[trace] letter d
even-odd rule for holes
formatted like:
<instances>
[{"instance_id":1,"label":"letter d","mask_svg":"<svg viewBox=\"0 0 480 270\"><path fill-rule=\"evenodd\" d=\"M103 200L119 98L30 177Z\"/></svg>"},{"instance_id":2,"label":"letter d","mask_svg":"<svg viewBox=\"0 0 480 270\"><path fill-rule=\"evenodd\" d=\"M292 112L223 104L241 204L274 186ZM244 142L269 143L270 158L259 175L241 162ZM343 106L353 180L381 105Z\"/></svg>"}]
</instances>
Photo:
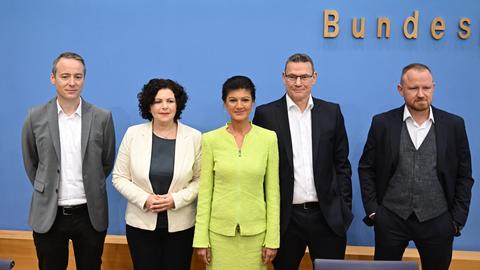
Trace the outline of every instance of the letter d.
<instances>
[{"instance_id":1,"label":"letter d","mask_svg":"<svg viewBox=\"0 0 480 270\"><path fill-rule=\"evenodd\" d=\"M405 19L403 26L403 30L404 36L408 39L415 39L417 38L418 28L418 21L419 13L416 9L413 16L410 16ZM412 23L412 31L410 34L408 31L408 27L409 23Z\"/></svg>"}]
</instances>

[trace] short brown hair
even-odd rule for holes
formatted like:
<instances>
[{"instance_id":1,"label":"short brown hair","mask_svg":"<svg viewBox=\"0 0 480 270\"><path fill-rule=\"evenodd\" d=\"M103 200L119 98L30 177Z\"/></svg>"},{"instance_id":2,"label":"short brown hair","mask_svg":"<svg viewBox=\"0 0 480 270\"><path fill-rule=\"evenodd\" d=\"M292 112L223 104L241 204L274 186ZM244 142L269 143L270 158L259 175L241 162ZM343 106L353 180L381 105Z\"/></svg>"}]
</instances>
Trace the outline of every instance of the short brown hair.
<instances>
[{"instance_id":1,"label":"short brown hair","mask_svg":"<svg viewBox=\"0 0 480 270\"><path fill-rule=\"evenodd\" d=\"M84 68L83 69L84 77L86 74L86 68L84 59L79 54L72 52L63 52L53 61L52 70L52 74L55 75L57 70L57 65L59 61L61 58L72 59L76 60L81 62Z\"/></svg>"},{"instance_id":2,"label":"short brown hair","mask_svg":"<svg viewBox=\"0 0 480 270\"><path fill-rule=\"evenodd\" d=\"M310 63L312 67L312 71L315 71L314 66L313 60L312 59L309 55L302 53L295 53L288 58L285 64L284 70L285 72L288 64L288 63L292 62L297 63Z\"/></svg>"}]
</instances>

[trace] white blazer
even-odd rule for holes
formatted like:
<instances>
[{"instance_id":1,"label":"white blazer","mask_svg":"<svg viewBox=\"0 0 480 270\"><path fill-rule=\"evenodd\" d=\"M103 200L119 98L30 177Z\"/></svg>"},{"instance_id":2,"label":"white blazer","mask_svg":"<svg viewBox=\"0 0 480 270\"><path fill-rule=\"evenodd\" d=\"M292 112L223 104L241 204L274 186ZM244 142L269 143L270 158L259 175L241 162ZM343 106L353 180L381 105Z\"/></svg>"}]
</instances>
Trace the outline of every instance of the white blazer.
<instances>
[{"instance_id":1,"label":"white blazer","mask_svg":"<svg viewBox=\"0 0 480 270\"><path fill-rule=\"evenodd\" d=\"M143 207L149 195L154 194L149 177L152 145L152 122L129 127L121 143L113 171L112 184L128 201L125 217L127 225L146 230L156 230L157 214L149 211ZM193 227L195 222L196 208L200 171L201 147L201 133L197 130L182 124L178 121L177 135L175 147L174 172L169 191L173 197L175 208L167 211L168 219L168 232L181 231Z\"/></svg>"}]
</instances>

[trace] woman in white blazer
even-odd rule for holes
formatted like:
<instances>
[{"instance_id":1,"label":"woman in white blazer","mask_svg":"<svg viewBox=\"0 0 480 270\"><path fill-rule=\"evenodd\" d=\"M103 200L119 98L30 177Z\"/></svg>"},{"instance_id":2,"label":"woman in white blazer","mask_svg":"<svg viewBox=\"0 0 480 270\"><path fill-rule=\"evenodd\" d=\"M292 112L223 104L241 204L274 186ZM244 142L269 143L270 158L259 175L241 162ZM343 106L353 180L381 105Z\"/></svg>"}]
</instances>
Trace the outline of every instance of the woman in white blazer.
<instances>
[{"instance_id":1,"label":"woman in white blazer","mask_svg":"<svg viewBox=\"0 0 480 270\"><path fill-rule=\"evenodd\" d=\"M200 170L201 146L201 132L182 124L178 121L187 101L188 97L182 86L172 80L164 79L152 79L146 84L138 95L140 113L142 117L149 120L149 122L130 127L125 134L121 144L113 172L113 185L128 201L126 212L126 234L134 268L143 270L154 269L170 269L175 270L190 269L193 236L196 211L196 203Z\"/></svg>"}]
</instances>

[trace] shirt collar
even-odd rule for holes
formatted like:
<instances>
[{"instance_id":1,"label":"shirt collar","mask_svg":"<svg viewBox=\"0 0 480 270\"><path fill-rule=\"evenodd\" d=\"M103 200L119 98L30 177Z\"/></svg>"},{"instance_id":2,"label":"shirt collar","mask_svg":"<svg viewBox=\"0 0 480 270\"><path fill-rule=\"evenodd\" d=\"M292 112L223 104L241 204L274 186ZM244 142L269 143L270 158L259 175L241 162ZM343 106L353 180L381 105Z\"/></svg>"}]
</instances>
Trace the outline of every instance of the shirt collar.
<instances>
[{"instance_id":1,"label":"shirt collar","mask_svg":"<svg viewBox=\"0 0 480 270\"><path fill-rule=\"evenodd\" d=\"M82 104L82 100L80 97L80 101L78 106L75 112L73 113L79 115L81 118L82 114L82 109L81 111ZM58 101L58 99L56 100L57 108L57 114L64 113L64 112Z\"/></svg>"},{"instance_id":2,"label":"shirt collar","mask_svg":"<svg viewBox=\"0 0 480 270\"><path fill-rule=\"evenodd\" d=\"M290 95L286 94L286 99L287 107L289 110L293 107L295 107L300 110L300 109L289 96ZM306 110L310 110L312 109L314 105L312 96L310 94L309 99L307 105Z\"/></svg>"},{"instance_id":3,"label":"shirt collar","mask_svg":"<svg viewBox=\"0 0 480 270\"><path fill-rule=\"evenodd\" d=\"M411 119L413 120L413 118L410 113L406 105L404 106L403 121L405 121L410 118ZM433 123L435 123L433 113L431 105L429 108L429 116L428 120L429 120Z\"/></svg>"}]
</instances>

